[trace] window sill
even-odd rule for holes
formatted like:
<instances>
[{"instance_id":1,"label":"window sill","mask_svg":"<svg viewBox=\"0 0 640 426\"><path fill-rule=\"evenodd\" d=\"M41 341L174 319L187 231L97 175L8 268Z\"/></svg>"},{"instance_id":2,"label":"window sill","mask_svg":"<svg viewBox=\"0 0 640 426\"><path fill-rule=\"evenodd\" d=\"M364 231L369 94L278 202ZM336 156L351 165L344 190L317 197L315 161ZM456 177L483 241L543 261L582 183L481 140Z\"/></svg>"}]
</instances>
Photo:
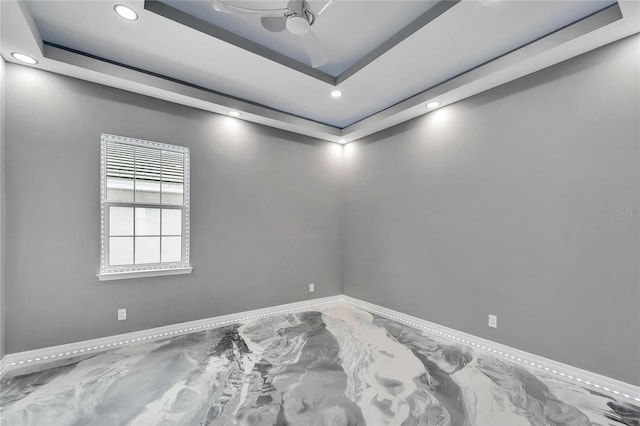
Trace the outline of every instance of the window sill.
<instances>
[{"instance_id":1,"label":"window sill","mask_svg":"<svg viewBox=\"0 0 640 426\"><path fill-rule=\"evenodd\" d=\"M98 280L101 281L106 281L128 279L152 277L176 275L190 274L194 267L184 267L186 268L164 269L157 270L137 271L118 272L102 273L97 274Z\"/></svg>"}]
</instances>

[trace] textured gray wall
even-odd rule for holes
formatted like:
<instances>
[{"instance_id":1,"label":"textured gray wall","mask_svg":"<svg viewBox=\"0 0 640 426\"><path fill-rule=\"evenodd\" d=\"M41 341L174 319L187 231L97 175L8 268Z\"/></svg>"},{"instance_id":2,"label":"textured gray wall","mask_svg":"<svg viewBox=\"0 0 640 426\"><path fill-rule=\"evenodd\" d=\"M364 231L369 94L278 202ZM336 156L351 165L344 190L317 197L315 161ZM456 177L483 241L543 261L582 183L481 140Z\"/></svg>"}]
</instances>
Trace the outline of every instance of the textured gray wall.
<instances>
[{"instance_id":1,"label":"textured gray wall","mask_svg":"<svg viewBox=\"0 0 640 426\"><path fill-rule=\"evenodd\" d=\"M6 253L6 350L10 353L312 298L341 293L340 257L341 239L340 199L342 147L314 140L277 130L21 66L7 64L6 191L6 245L12 249ZM98 282L95 275L99 264L99 133L103 132L187 146L191 148L192 181L191 244L193 274L185 276ZM128 320L116 322L117 308L128 308ZM316 282L316 293L308 293L309 282Z\"/></svg>"},{"instance_id":2,"label":"textured gray wall","mask_svg":"<svg viewBox=\"0 0 640 426\"><path fill-rule=\"evenodd\" d=\"M346 294L550 358L635 384L640 384L639 173L640 116L639 39L638 35L579 57L427 115L345 147L345 257L344 290ZM498 314L498 329L487 328L487 314ZM609 211L628 215L612 218Z\"/></svg>"}]
</instances>

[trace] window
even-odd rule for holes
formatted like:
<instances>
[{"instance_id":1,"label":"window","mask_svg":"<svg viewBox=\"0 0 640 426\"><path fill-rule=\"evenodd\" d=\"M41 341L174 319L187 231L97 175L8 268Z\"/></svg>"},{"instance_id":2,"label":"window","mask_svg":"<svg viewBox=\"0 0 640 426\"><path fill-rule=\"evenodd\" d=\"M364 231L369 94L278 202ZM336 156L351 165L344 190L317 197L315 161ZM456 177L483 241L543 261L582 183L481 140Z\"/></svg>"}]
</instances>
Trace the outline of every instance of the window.
<instances>
[{"instance_id":1,"label":"window","mask_svg":"<svg viewBox=\"0 0 640 426\"><path fill-rule=\"evenodd\" d=\"M103 280L186 273L192 272L189 263L189 148L104 134L101 138L101 253L99 280Z\"/></svg>"}]
</instances>

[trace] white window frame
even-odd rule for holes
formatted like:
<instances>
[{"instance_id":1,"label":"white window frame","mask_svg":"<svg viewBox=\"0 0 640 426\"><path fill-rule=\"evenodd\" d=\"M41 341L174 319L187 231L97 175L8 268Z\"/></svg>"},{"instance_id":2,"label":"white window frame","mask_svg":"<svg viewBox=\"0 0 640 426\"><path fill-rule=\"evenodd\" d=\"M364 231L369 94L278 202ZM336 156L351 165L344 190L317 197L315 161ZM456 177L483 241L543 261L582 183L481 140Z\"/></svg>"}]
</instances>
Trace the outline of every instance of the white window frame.
<instances>
[{"instance_id":1,"label":"white window frame","mask_svg":"<svg viewBox=\"0 0 640 426\"><path fill-rule=\"evenodd\" d=\"M192 270L189 259L190 245L190 170L189 161L190 153L189 148L180 146L108 134L101 134L100 183L100 272L96 275L100 281L170 275L189 274ZM106 165L107 157L107 142L111 142L175 152L183 154L184 164L183 205L167 205L152 203L118 202L111 202L107 200L107 169ZM107 257L109 240L108 234L109 206L140 208L147 207L162 209L179 209L183 211L182 230L184 238L182 249L183 254L181 262L136 265L114 266L109 266Z\"/></svg>"}]
</instances>

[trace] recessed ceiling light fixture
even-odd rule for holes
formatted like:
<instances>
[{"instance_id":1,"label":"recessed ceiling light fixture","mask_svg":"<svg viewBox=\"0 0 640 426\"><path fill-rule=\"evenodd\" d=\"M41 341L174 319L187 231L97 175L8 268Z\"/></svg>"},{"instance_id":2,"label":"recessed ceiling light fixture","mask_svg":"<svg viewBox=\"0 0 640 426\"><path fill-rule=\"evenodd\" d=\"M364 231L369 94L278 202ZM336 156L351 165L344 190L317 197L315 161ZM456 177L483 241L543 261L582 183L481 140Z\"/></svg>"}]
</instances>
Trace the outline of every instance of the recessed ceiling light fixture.
<instances>
[{"instance_id":1,"label":"recessed ceiling light fixture","mask_svg":"<svg viewBox=\"0 0 640 426\"><path fill-rule=\"evenodd\" d=\"M37 60L25 54L17 52L14 52L10 54L12 57L21 62L28 64L37 64L38 62Z\"/></svg>"},{"instance_id":2,"label":"recessed ceiling light fixture","mask_svg":"<svg viewBox=\"0 0 640 426\"><path fill-rule=\"evenodd\" d=\"M339 139L338 142L342 144L346 143L347 142L346 139Z\"/></svg>"},{"instance_id":3,"label":"recessed ceiling light fixture","mask_svg":"<svg viewBox=\"0 0 640 426\"><path fill-rule=\"evenodd\" d=\"M331 97L337 98L342 96L342 91L338 90L335 90L331 92Z\"/></svg>"},{"instance_id":4,"label":"recessed ceiling light fixture","mask_svg":"<svg viewBox=\"0 0 640 426\"><path fill-rule=\"evenodd\" d=\"M430 109L439 107L442 104L438 101L434 101L429 103L425 106L428 108L430 108Z\"/></svg>"},{"instance_id":5,"label":"recessed ceiling light fixture","mask_svg":"<svg viewBox=\"0 0 640 426\"><path fill-rule=\"evenodd\" d=\"M229 115L234 117L238 117L241 116L241 113L237 111L233 110L231 110L230 112L229 110Z\"/></svg>"},{"instance_id":6,"label":"recessed ceiling light fixture","mask_svg":"<svg viewBox=\"0 0 640 426\"><path fill-rule=\"evenodd\" d=\"M127 6L120 4L118 4L114 6L114 11L121 17L127 20L134 21L138 19L138 15L136 11L128 6Z\"/></svg>"}]
</instances>

